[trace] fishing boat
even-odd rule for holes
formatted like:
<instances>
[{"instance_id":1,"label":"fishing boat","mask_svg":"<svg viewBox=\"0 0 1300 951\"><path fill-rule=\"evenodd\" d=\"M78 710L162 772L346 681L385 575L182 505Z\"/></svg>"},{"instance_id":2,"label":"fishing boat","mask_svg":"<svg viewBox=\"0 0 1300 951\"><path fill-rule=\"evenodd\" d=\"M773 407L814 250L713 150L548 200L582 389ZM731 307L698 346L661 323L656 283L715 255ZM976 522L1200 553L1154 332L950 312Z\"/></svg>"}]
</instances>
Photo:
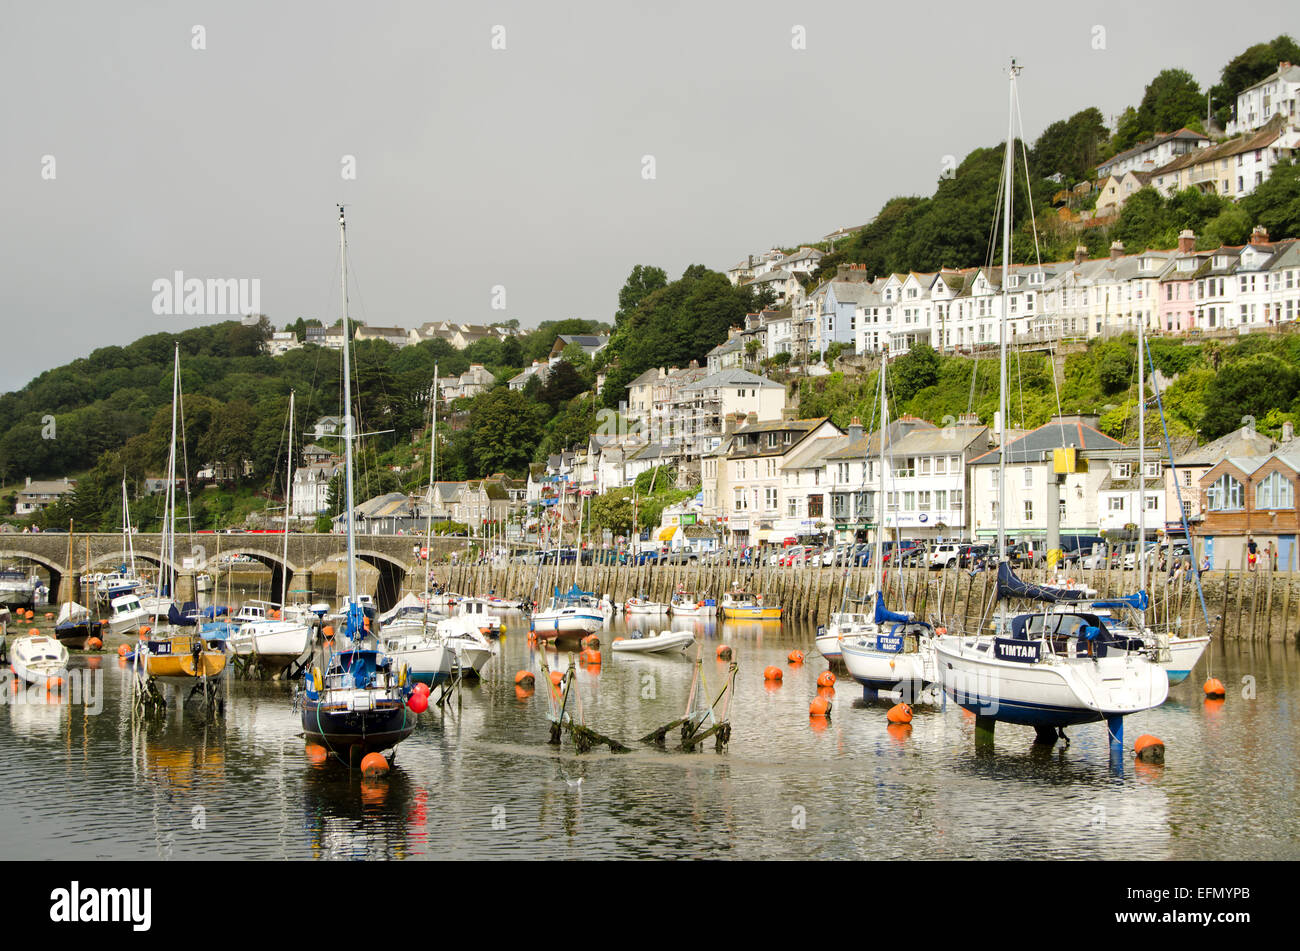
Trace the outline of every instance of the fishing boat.
<instances>
[{"instance_id":1,"label":"fishing boat","mask_svg":"<svg viewBox=\"0 0 1300 951\"><path fill-rule=\"evenodd\" d=\"M451 616L462 619L484 635L493 636L499 636L501 632L501 620L492 611L492 607L488 599L476 597L467 597L460 600L456 605Z\"/></svg>"},{"instance_id":2,"label":"fishing boat","mask_svg":"<svg viewBox=\"0 0 1300 951\"><path fill-rule=\"evenodd\" d=\"M530 618L530 629L543 639L549 639L568 634L579 634L592 633L602 628L607 619L602 602L591 593L582 591L575 583L570 590L562 593L557 586L547 607L534 613Z\"/></svg>"},{"instance_id":3,"label":"fishing boat","mask_svg":"<svg viewBox=\"0 0 1300 951\"><path fill-rule=\"evenodd\" d=\"M652 601L644 597L633 597L626 602L624 608L627 615L657 615L669 613L670 605L664 603Z\"/></svg>"},{"instance_id":4,"label":"fishing boat","mask_svg":"<svg viewBox=\"0 0 1300 951\"><path fill-rule=\"evenodd\" d=\"M763 602L763 595L740 590L724 593L721 604L722 614L725 619L766 620L779 620L783 614L781 606Z\"/></svg>"},{"instance_id":5,"label":"fishing boat","mask_svg":"<svg viewBox=\"0 0 1300 951\"><path fill-rule=\"evenodd\" d=\"M684 590L679 590L674 595L669 605L669 611L673 616L686 617L716 617L717 603L715 599L702 596L697 596Z\"/></svg>"},{"instance_id":6,"label":"fishing boat","mask_svg":"<svg viewBox=\"0 0 1300 951\"><path fill-rule=\"evenodd\" d=\"M347 283L346 232L343 206L338 207L342 288L344 444L345 450L345 499L347 588L340 649L331 648L324 667L313 667L304 690L297 698L303 732L307 741L319 743L348 766L359 765L368 753L389 751L414 731L417 717L406 705L413 686L406 666L382 648L368 621L365 604L358 595L354 502L353 425Z\"/></svg>"},{"instance_id":7,"label":"fishing boat","mask_svg":"<svg viewBox=\"0 0 1300 951\"><path fill-rule=\"evenodd\" d=\"M0 572L0 604L10 608L34 608L36 581L24 571L14 568L2 568Z\"/></svg>"},{"instance_id":8,"label":"fishing boat","mask_svg":"<svg viewBox=\"0 0 1300 951\"><path fill-rule=\"evenodd\" d=\"M658 633L653 632L645 633L637 632L624 637L616 638L611 645L611 649L618 653L632 653L649 654L679 652L684 652L695 640L695 635L691 632L665 630Z\"/></svg>"},{"instance_id":9,"label":"fishing boat","mask_svg":"<svg viewBox=\"0 0 1300 951\"><path fill-rule=\"evenodd\" d=\"M9 646L9 655L14 674L28 684L41 685L64 675L67 671L69 654L66 646L55 639L44 635L30 634L15 639Z\"/></svg>"},{"instance_id":10,"label":"fishing boat","mask_svg":"<svg viewBox=\"0 0 1300 951\"><path fill-rule=\"evenodd\" d=\"M301 658L310 649L312 630L309 624L300 617L290 618L285 616L284 604L271 605L270 618L243 624L226 640L227 647L234 656L255 658L268 667L284 667ZM281 600L287 602L289 529L292 498L293 435L295 393L291 390L288 412L288 430L283 548L281 563Z\"/></svg>"},{"instance_id":11,"label":"fishing boat","mask_svg":"<svg viewBox=\"0 0 1300 951\"><path fill-rule=\"evenodd\" d=\"M944 689L960 706L976 715L976 739L990 742L997 721L1036 727L1038 744L1053 745L1064 727L1091 722L1106 721L1112 761L1123 755L1123 716L1161 705L1168 695L1169 679L1141 638L1115 634L1097 615L1079 611L1057 612L1046 608L1008 616L1004 605L1013 600L1044 606L1083 599L1082 593L1026 583L1015 577L1006 557L1005 506L997 507L997 581L992 601L1002 609L987 631L953 634L933 640L936 667ZM1007 135L1004 172L1002 271L1002 306L999 321L1000 353L999 420L1007 421L1007 322L1014 158L1017 65L1013 59L1010 70L1011 126ZM1010 452L1004 424L1000 438L997 476L998 498L1006 498L1006 468Z\"/></svg>"}]
</instances>

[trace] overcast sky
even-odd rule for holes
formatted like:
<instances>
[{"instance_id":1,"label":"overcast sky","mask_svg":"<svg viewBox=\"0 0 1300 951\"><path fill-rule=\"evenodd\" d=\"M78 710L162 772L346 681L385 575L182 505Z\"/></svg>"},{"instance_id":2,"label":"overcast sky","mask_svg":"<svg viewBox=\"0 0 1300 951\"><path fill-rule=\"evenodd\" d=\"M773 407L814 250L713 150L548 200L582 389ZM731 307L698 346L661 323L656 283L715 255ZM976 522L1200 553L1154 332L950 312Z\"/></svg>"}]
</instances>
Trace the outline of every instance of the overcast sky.
<instances>
[{"instance_id":1,"label":"overcast sky","mask_svg":"<svg viewBox=\"0 0 1300 951\"><path fill-rule=\"evenodd\" d=\"M101 347L214 319L155 315L152 282L181 270L187 278L259 278L262 309L279 328L301 316L335 320L338 307L336 201L348 203L352 315L373 325L413 326L433 318L478 322L517 318L525 326L572 316L611 320L618 291L633 264L655 264L675 278L692 262L723 270L752 250L819 239L837 227L864 223L894 194L930 194L944 159L1006 138L1006 60L1019 57L1025 134L1032 141L1048 123L1095 104L1109 118L1140 99L1144 85L1163 67L1183 67L1208 86L1230 57L1289 28L1275 17L1225 16L1222 3L1091 3L1067 11L1045 4L804 2L362 3L4 2L0 45L0 179L3 183L0 302L7 333L0 392L21 387L35 374ZM356 156L356 180L342 178L343 156ZM496 285L506 288L506 310L492 309ZM504 27L505 50L492 49L497 26ZM654 156L654 179L642 177L646 155ZM793 49L801 26L807 48Z\"/></svg>"}]
</instances>

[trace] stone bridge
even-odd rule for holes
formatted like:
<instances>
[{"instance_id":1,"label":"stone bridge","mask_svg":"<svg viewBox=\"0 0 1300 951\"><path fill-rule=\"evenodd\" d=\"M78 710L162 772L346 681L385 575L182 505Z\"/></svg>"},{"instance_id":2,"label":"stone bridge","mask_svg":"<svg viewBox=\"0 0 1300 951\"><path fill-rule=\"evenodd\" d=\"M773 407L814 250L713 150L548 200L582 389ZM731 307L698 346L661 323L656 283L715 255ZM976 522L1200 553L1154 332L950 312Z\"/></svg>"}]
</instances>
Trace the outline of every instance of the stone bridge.
<instances>
[{"instance_id":1,"label":"stone bridge","mask_svg":"<svg viewBox=\"0 0 1300 951\"><path fill-rule=\"evenodd\" d=\"M287 559L284 555L284 535L251 533L223 534L179 534L175 543L175 569L179 578L177 592L183 598L192 596L194 574L215 571L226 556L247 555L272 570L271 601L281 601L281 564L287 567L290 592L312 590L313 574L343 571L345 540L340 534L290 534ZM44 569L50 579L50 601L56 603L64 598L60 588L65 576L71 579L74 596L80 599L81 575L112 570L124 562L122 534L74 534L69 560L69 534L60 532L37 533L0 533L0 561L22 560ZM385 609L397 600L408 572L416 569L416 546L423 546L423 538L410 535L358 535L356 542L357 558L378 571L378 589L372 592ZM162 541L161 534L134 534L131 542L136 562L156 568L167 560L159 554ZM434 560L467 546L468 538L434 538Z\"/></svg>"}]
</instances>

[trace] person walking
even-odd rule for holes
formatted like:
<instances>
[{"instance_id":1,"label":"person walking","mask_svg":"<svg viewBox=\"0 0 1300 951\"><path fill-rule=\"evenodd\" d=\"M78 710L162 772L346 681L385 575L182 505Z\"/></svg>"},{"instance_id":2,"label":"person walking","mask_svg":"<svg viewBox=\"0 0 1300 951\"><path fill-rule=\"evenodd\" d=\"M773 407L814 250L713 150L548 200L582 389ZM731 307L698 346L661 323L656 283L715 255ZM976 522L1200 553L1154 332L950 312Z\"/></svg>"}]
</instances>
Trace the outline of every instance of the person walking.
<instances>
[{"instance_id":1,"label":"person walking","mask_svg":"<svg viewBox=\"0 0 1300 951\"><path fill-rule=\"evenodd\" d=\"M1258 558L1258 546L1252 536L1248 536L1247 546L1247 554L1248 570L1255 572Z\"/></svg>"}]
</instances>

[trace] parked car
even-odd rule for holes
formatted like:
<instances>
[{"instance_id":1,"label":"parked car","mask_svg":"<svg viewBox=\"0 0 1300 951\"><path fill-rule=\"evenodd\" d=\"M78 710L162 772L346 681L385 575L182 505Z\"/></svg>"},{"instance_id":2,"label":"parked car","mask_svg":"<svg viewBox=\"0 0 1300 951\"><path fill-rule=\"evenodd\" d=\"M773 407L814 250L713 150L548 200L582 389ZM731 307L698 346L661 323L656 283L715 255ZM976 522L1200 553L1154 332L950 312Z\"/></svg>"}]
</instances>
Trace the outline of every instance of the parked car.
<instances>
[{"instance_id":1,"label":"parked car","mask_svg":"<svg viewBox=\"0 0 1300 951\"><path fill-rule=\"evenodd\" d=\"M682 565L697 564L699 560L699 556L696 552L689 550L683 550L670 553L663 562L670 565Z\"/></svg>"}]
</instances>

